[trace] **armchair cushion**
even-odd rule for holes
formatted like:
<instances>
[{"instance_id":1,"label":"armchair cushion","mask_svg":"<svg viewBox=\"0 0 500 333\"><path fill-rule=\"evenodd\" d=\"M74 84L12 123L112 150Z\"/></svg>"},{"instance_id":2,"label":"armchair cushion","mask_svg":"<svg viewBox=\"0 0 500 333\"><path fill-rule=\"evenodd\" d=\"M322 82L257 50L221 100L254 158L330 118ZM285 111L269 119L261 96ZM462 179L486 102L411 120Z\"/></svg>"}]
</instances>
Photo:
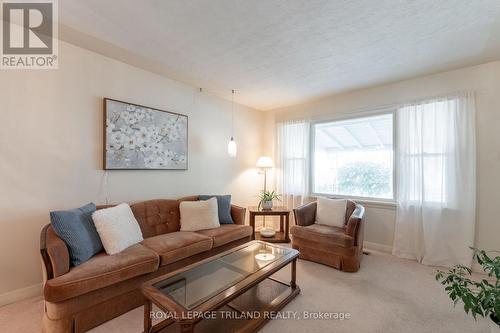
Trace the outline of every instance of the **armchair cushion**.
<instances>
[{"instance_id":1,"label":"armchair cushion","mask_svg":"<svg viewBox=\"0 0 500 333\"><path fill-rule=\"evenodd\" d=\"M294 237L304 238L317 243L324 243L336 245L347 248L354 246L354 237L345 234L345 228L335 227L327 225L317 224L313 224L308 226L291 226L291 232Z\"/></svg>"},{"instance_id":2,"label":"armchair cushion","mask_svg":"<svg viewBox=\"0 0 500 333\"><path fill-rule=\"evenodd\" d=\"M317 197L317 206L316 221L315 223L337 227L344 227L346 220L346 214L347 200L343 199L334 199L321 197Z\"/></svg>"}]
</instances>

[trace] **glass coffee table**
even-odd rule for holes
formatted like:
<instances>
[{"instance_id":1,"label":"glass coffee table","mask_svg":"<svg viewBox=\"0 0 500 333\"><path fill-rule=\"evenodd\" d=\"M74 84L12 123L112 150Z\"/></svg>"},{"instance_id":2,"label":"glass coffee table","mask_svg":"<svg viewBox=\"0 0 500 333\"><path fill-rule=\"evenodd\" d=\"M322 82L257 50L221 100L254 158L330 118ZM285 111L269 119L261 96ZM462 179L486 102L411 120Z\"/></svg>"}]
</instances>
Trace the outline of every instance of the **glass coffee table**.
<instances>
[{"instance_id":1,"label":"glass coffee table","mask_svg":"<svg viewBox=\"0 0 500 333\"><path fill-rule=\"evenodd\" d=\"M300 289L296 284L296 261L300 252L296 250L258 241L252 241L168 274L156 278L143 284L142 291L146 299L144 310L144 332L237 332L255 332L296 296L300 293ZM291 263L291 279L289 283L282 282L270 276ZM162 311L152 312L153 303ZM162 320L153 326L152 321L154 317Z\"/></svg>"}]
</instances>

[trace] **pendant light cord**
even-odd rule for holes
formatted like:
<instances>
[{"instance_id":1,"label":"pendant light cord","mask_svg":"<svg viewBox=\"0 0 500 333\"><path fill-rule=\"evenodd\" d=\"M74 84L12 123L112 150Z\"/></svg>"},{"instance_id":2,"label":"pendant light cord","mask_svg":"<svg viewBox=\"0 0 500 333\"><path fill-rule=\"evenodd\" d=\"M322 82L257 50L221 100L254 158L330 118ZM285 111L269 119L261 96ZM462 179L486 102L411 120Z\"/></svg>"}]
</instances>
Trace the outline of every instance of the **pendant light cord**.
<instances>
[{"instance_id":1,"label":"pendant light cord","mask_svg":"<svg viewBox=\"0 0 500 333\"><path fill-rule=\"evenodd\" d=\"M233 140L234 136L234 97L235 91L233 88L232 93L232 118L231 122L232 126L231 133L231 137Z\"/></svg>"}]
</instances>

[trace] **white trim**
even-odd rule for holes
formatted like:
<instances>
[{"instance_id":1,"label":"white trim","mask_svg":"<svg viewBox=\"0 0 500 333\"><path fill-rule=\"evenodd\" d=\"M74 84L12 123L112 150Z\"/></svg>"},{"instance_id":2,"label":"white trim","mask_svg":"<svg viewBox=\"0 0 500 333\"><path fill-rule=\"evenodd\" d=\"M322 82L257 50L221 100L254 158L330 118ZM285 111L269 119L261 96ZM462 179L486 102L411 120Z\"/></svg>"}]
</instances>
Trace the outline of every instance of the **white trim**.
<instances>
[{"instance_id":1,"label":"white trim","mask_svg":"<svg viewBox=\"0 0 500 333\"><path fill-rule=\"evenodd\" d=\"M42 283L22 288L1 294L0 295L0 306L2 306L13 303L17 302L33 297L42 295Z\"/></svg>"},{"instance_id":2,"label":"white trim","mask_svg":"<svg viewBox=\"0 0 500 333\"><path fill-rule=\"evenodd\" d=\"M392 246L391 246L384 244L370 242L364 241L363 244L363 249L366 250L372 250L390 254L392 254Z\"/></svg>"}]
</instances>

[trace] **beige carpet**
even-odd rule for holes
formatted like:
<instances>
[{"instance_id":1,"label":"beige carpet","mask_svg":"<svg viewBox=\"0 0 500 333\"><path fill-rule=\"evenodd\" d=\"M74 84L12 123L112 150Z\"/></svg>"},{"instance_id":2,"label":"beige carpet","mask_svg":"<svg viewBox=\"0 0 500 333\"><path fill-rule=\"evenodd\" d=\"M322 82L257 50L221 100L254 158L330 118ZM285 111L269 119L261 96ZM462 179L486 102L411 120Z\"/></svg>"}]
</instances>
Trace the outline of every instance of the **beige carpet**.
<instances>
[{"instance_id":1,"label":"beige carpet","mask_svg":"<svg viewBox=\"0 0 500 333\"><path fill-rule=\"evenodd\" d=\"M483 333L490 332L486 320L475 321L465 315L460 307L454 308L439 284L434 279L435 268L423 266L411 261L400 259L384 254L373 252L370 256L365 256L361 270L357 273L344 273L319 264L299 260L297 275L298 283L303 291L283 311L297 311L298 316L302 316L304 310L312 312L349 312L352 318L348 320L272 320L260 331L264 333L273 332L284 332L288 333L303 332L311 333L318 332L382 332L386 333L421 332L435 333L440 332L460 332ZM40 332L42 304L40 297L5 306L0 308L0 332ZM142 332L142 307L123 315L91 331L95 333L113 332L128 333ZM289 270L277 273L278 279L289 280Z\"/></svg>"}]
</instances>

